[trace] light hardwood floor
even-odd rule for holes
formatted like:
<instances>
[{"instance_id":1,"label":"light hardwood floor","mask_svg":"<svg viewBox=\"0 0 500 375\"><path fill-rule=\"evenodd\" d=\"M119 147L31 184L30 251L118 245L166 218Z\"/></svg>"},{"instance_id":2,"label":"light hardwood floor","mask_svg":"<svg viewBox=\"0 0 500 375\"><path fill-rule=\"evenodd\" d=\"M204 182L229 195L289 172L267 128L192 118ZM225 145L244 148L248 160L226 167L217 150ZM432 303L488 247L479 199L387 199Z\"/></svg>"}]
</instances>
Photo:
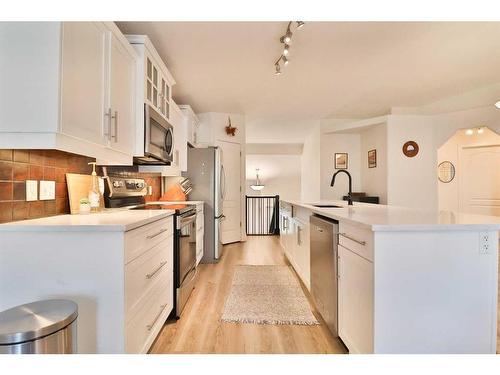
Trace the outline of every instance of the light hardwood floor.
<instances>
[{"instance_id":1,"label":"light hardwood floor","mask_svg":"<svg viewBox=\"0 0 500 375\"><path fill-rule=\"evenodd\" d=\"M247 242L224 246L223 256L219 264L204 264L199 266L199 275L196 286L179 320L174 322L168 320L150 351L157 354L162 353L346 353L346 349L339 339L332 336L317 312L312 310L321 323L319 326L277 325L242 324L236 323L221 323L220 318L223 311L225 301L229 293L235 266L247 264L266 265L282 265L287 263L279 244L279 237L249 237ZM309 299L307 290L303 287Z\"/></svg>"}]
</instances>

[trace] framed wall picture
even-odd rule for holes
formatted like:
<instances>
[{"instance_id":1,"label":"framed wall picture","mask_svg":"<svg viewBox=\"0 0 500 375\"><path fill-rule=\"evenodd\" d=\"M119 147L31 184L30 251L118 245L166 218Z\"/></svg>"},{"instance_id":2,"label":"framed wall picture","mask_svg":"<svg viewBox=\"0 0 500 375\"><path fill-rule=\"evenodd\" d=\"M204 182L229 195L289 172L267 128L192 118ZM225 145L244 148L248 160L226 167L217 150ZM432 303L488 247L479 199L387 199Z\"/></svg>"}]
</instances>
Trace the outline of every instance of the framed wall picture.
<instances>
[{"instance_id":1,"label":"framed wall picture","mask_svg":"<svg viewBox=\"0 0 500 375\"><path fill-rule=\"evenodd\" d=\"M377 156L376 149L374 149L368 151L368 167L371 168L376 168L377 164Z\"/></svg>"},{"instance_id":2,"label":"framed wall picture","mask_svg":"<svg viewBox=\"0 0 500 375\"><path fill-rule=\"evenodd\" d=\"M335 153L334 158L334 165L335 169L347 169L348 167L348 154L346 153Z\"/></svg>"}]
</instances>

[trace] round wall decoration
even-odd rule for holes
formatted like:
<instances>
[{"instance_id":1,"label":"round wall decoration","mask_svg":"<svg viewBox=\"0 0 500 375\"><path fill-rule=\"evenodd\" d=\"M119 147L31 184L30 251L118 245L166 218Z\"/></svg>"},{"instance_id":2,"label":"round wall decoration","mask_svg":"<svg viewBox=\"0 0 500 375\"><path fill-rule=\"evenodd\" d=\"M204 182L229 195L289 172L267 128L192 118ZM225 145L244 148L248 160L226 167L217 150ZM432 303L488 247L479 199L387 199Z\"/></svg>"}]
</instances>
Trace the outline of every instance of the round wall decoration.
<instances>
[{"instance_id":1,"label":"round wall decoration","mask_svg":"<svg viewBox=\"0 0 500 375\"><path fill-rule=\"evenodd\" d=\"M455 168L453 164L449 161L442 161L438 166L438 178L440 182L447 183L451 182L454 179L455 175Z\"/></svg>"},{"instance_id":2,"label":"round wall decoration","mask_svg":"<svg viewBox=\"0 0 500 375\"><path fill-rule=\"evenodd\" d=\"M402 150L405 156L409 157L413 157L417 155L419 151L419 147L417 143L413 141L408 141L403 145Z\"/></svg>"}]
</instances>

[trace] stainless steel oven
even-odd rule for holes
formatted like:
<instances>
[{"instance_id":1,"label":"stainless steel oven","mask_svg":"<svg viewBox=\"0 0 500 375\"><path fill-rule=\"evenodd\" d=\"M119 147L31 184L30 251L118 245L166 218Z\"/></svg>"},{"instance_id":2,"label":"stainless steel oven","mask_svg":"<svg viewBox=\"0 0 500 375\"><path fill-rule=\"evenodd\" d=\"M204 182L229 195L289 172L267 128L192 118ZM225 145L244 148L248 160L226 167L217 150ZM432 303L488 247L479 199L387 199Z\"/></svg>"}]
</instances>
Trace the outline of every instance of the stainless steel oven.
<instances>
[{"instance_id":1,"label":"stainless steel oven","mask_svg":"<svg viewBox=\"0 0 500 375\"><path fill-rule=\"evenodd\" d=\"M173 144L174 140L173 136L173 128L154 108L145 103L144 108L144 157L134 157L134 164L140 164L161 165L170 164L173 160Z\"/></svg>"},{"instance_id":2,"label":"stainless steel oven","mask_svg":"<svg viewBox=\"0 0 500 375\"><path fill-rule=\"evenodd\" d=\"M179 317L194 287L196 278L196 215L196 208L193 206L189 206L184 209L176 211L175 233L174 256L174 272L175 300L174 305L176 317Z\"/></svg>"}]
</instances>

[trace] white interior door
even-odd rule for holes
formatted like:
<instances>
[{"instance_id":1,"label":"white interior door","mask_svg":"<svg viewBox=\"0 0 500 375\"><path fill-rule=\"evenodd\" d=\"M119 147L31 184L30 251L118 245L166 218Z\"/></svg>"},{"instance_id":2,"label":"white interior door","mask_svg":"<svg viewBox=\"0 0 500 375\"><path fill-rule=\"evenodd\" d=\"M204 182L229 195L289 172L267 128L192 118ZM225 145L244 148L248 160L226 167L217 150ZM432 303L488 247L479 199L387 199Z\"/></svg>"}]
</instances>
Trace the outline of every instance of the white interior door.
<instances>
[{"instance_id":1,"label":"white interior door","mask_svg":"<svg viewBox=\"0 0 500 375\"><path fill-rule=\"evenodd\" d=\"M460 211L468 213L500 216L500 145L494 145L490 146L486 146L466 148L461 148L460 155L459 169L456 173L460 175L459 196L459 203Z\"/></svg>"},{"instance_id":2,"label":"white interior door","mask_svg":"<svg viewBox=\"0 0 500 375\"><path fill-rule=\"evenodd\" d=\"M241 148L240 144L222 141L218 141L217 144L221 149L222 170L221 173L221 188L223 196L222 211L225 217L221 222L221 242L224 244L241 241L241 230L240 226L241 222L241 183L240 152Z\"/></svg>"}]
</instances>

